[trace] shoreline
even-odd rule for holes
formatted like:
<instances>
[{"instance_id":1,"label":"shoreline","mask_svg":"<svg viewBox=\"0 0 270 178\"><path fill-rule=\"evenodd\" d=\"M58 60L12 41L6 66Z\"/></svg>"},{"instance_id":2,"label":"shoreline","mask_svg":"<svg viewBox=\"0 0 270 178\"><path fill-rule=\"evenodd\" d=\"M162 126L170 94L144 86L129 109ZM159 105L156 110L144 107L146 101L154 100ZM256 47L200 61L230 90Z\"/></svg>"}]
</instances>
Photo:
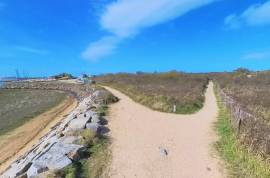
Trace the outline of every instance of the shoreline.
<instances>
[{"instance_id":1,"label":"shoreline","mask_svg":"<svg viewBox=\"0 0 270 178\"><path fill-rule=\"evenodd\" d=\"M13 162L19 157L23 155L32 148L32 146L38 143L40 139L50 131L52 127L63 119L65 115L66 115L73 111L77 106L78 102L75 97L70 96L61 102L61 103L31 120L28 122L4 135L0 136L0 172L2 172ZM30 130L29 128L34 128Z\"/></svg>"}]
</instances>

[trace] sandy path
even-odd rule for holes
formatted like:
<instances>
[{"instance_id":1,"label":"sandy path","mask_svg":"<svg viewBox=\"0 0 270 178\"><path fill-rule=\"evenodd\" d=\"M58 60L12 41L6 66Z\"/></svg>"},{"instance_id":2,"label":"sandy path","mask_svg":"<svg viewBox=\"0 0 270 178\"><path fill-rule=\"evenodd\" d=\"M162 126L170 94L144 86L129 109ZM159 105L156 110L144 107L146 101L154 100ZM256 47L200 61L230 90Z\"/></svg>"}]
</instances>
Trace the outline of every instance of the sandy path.
<instances>
[{"instance_id":1,"label":"sandy path","mask_svg":"<svg viewBox=\"0 0 270 178\"><path fill-rule=\"evenodd\" d=\"M5 169L14 161L20 156L23 155L32 148L33 145L38 143L40 138L49 132L51 128L61 120L66 115L76 108L77 104L77 100L69 95L69 98L65 99L62 103L46 112L40 115L23 125L11 132L7 134L0 137L0 174Z\"/></svg>"},{"instance_id":2,"label":"sandy path","mask_svg":"<svg viewBox=\"0 0 270 178\"><path fill-rule=\"evenodd\" d=\"M217 138L212 128L212 123L216 118L218 110L216 103L216 99L213 92L213 84L210 83L207 90L205 106L196 115L177 115L157 112L149 109L133 101L128 97L116 90L106 87L110 91L116 96L121 99L119 103L113 104L110 111L109 126L111 130L109 134L113 140L111 148L112 152L112 162L107 171L104 177L129 178L135 177L142 178L215 178L224 177L219 170L219 160L210 155L211 151L211 145ZM159 145L164 148L169 152L167 156L160 154L158 150ZM207 170L208 167L212 170Z\"/></svg>"}]
</instances>

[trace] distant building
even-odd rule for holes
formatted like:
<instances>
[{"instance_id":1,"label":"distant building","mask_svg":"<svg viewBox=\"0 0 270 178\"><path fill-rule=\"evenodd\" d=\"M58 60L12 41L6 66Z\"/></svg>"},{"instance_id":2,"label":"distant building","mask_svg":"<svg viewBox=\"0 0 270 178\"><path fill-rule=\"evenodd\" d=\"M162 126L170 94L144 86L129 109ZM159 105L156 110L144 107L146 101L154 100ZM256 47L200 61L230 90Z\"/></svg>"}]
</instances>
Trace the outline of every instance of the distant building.
<instances>
[{"instance_id":1,"label":"distant building","mask_svg":"<svg viewBox=\"0 0 270 178\"><path fill-rule=\"evenodd\" d=\"M52 76L51 75L50 79L70 79L74 77L70 74L64 73L63 74Z\"/></svg>"},{"instance_id":2,"label":"distant building","mask_svg":"<svg viewBox=\"0 0 270 178\"><path fill-rule=\"evenodd\" d=\"M253 75L247 75L248 78L252 78L256 76Z\"/></svg>"}]
</instances>

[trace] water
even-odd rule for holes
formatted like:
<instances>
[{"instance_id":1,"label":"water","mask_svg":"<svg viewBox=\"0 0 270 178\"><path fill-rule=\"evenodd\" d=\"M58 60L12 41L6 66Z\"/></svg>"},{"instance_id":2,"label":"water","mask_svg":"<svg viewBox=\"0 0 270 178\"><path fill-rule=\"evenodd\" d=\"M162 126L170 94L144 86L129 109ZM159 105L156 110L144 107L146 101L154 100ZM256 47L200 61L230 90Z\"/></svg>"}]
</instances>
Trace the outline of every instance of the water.
<instances>
[{"instance_id":1,"label":"water","mask_svg":"<svg viewBox=\"0 0 270 178\"><path fill-rule=\"evenodd\" d=\"M0 82L0 86L4 85L6 82Z\"/></svg>"}]
</instances>

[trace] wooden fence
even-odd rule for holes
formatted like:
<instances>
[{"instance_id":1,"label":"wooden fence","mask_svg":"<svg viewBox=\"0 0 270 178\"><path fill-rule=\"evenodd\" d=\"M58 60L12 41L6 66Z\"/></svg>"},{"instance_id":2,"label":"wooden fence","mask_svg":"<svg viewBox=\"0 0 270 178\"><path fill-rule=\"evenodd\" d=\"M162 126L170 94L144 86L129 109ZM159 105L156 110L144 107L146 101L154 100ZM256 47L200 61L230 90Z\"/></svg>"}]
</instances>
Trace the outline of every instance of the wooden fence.
<instances>
[{"instance_id":1,"label":"wooden fence","mask_svg":"<svg viewBox=\"0 0 270 178\"><path fill-rule=\"evenodd\" d=\"M252 150L254 152L253 153L261 155L264 158L268 160L270 156L270 129L268 125L255 116L245 111L241 108L241 104L236 102L236 101L224 93L217 81L218 80L213 80L221 97L224 102L223 102L229 110L232 117L232 123L238 128L239 134L239 138L241 142L248 150Z\"/></svg>"}]
</instances>

